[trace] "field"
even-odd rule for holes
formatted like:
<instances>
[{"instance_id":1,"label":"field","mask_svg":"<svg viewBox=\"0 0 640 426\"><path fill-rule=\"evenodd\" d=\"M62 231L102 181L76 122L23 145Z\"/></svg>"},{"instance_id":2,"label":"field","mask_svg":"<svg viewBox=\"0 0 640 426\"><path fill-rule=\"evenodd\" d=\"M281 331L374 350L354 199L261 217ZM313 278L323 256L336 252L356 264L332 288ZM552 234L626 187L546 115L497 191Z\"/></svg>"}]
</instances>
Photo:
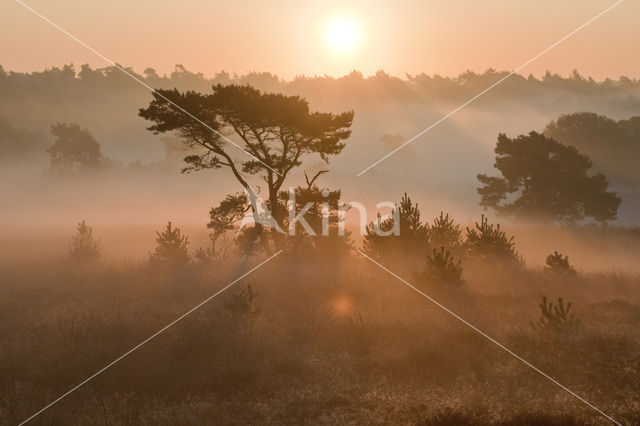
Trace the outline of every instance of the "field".
<instances>
[{"instance_id":1,"label":"field","mask_svg":"<svg viewBox=\"0 0 640 426\"><path fill-rule=\"evenodd\" d=\"M354 251L349 257L303 257L284 252L78 389L33 420L33 424L303 424L514 424L537 425L608 424L605 417ZM175 268L153 266L144 258L105 258L94 264L79 264L66 258L62 239L58 255L6 257L0 268L0 417L4 425L19 423L262 261L263 255L248 258L229 253L227 259ZM640 417L640 278L637 273L606 270L559 274L534 265L512 266L468 260L463 264L465 285L455 289L415 282L413 273L418 268L395 258L393 271L608 415L625 424L634 424ZM572 326L540 325L542 296L557 306L558 298L571 303ZM30 253L37 253L37 245L30 239Z\"/></svg>"},{"instance_id":2,"label":"field","mask_svg":"<svg viewBox=\"0 0 640 426\"><path fill-rule=\"evenodd\" d=\"M640 110L639 1L368 1L170 2L17 0L0 3L3 35L0 56L0 425L403 425L501 426L640 425Z\"/></svg>"}]
</instances>

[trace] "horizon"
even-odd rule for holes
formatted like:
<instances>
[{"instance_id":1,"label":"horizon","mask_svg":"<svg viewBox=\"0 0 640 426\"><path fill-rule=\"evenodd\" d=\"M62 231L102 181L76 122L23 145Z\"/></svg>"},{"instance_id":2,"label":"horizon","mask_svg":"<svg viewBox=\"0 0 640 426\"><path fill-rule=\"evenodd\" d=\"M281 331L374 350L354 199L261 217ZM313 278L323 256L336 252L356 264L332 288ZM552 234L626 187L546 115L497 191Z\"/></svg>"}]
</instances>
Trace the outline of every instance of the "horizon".
<instances>
[{"instance_id":1,"label":"horizon","mask_svg":"<svg viewBox=\"0 0 640 426\"><path fill-rule=\"evenodd\" d=\"M394 7L382 1L373 4L361 1L308 3L303 7L289 0L253 5L250 14L242 2L220 8L200 1L182 2L179 8L168 2L156 2L151 9L145 3L68 1L54 3L37 0L28 4L116 62L129 65L138 70L150 65L161 74L170 73L175 64L183 64L188 70L227 69L240 73L256 70L274 73L288 79L296 75L343 75L355 68L370 76L382 68L391 75L414 74L422 72L455 76L468 70L504 69L511 70L614 2L604 0L588 0L579 3L546 1L532 3L516 3L500 0L479 4L470 0L454 3L404 1ZM542 75L548 69L565 75L576 69L597 79L625 75L631 78L640 78L640 60L627 54L634 51L637 32L635 17L640 15L640 2L625 2L618 7L537 62L526 66L525 74ZM7 2L0 5L0 13L6 20L0 33L6 41L18 35L17 42L4 44L0 49L4 65L19 72L43 68L61 60L99 68L105 65L102 60L56 31L17 3ZM334 28L349 45L342 45L326 34L327 28ZM155 31L163 26L173 31ZM403 13L410 8L414 13Z\"/></svg>"},{"instance_id":2,"label":"horizon","mask_svg":"<svg viewBox=\"0 0 640 426\"><path fill-rule=\"evenodd\" d=\"M179 63L174 64L174 68L167 72L160 73L158 69L151 66L136 68L123 64L117 63L123 68L131 71L136 75L145 77L145 70L154 70L160 78L170 79L172 74L181 71L181 66L186 73L202 77L206 80L212 80L224 74L234 79L245 77L251 75L260 75L265 74L275 77L281 82L287 83L300 79L329 79L338 80L358 73L365 79L375 78L378 73L383 73L390 77L406 81L419 76L425 76L433 78L440 77L447 79L455 79L469 73L479 76L488 74L503 75L512 72L505 69L500 70L492 67L481 70L468 69L456 74L443 74L436 71L432 73L422 72L414 73L392 74L383 69L379 69L369 74L363 72L357 69L353 69L342 74L335 75L323 74L299 74L286 78L270 71L262 71L257 69L240 72L224 69L213 71L209 74L196 69L190 69ZM565 73L559 72L549 69L542 71L538 74L522 72L517 72L513 75L526 79L533 78L542 82L547 75L560 77L564 79L572 79L577 75L585 80L592 80L597 83L602 83L608 81L619 81L623 79L628 79L634 82L640 81L640 75L633 77L627 75L607 76L596 78L576 68ZM75 72L78 79L81 66L88 65L94 71L117 68L109 64L95 67L88 63L78 64L71 62L49 65L42 68L27 70L19 70L9 69L0 62L0 69L9 74L13 73L29 75L64 69L67 66L71 66Z\"/></svg>"}]
</instances>

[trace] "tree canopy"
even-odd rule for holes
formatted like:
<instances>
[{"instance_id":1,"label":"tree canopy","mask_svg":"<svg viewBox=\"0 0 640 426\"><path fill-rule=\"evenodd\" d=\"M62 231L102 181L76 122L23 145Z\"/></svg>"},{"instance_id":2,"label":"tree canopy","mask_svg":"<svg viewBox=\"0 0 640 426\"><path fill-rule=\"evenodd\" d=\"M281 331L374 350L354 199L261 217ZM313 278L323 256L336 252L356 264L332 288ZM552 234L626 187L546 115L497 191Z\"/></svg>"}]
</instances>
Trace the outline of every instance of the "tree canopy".
<instances>
[{"instance_id":1,"label":"tree canopy","mask_svg":"<svg viewBox=\"0 0 640 426\"><path fill-rule=\"evenodd\" d=\"M618 184L623 184L640 189L640 169L637 164L637 160L640 156L640 116L632 117L628 119L616 121L608 117L591 112L578 112L570 114L561 115L558 119L549 123L544 130L544 134L564 144L573 146L590 157L597 168Z\"/></svg>"},{"instance_id":2,"label":"tree canopy","mask_svg":"<svg viewBox=\"0 0 640 426\"><path fill-rule=\"evenodd\" d=\"M500 214L551 219L566 223L578 221L588 217L603 222L615 219L621 200L614 192L607 192L608 182L602 173L589 174L592 164L588 156L579 153L575 147L564 145L553 139L533 131L526 135L521 135L514 139L509 138L504 134L499 135L495 150L496 156L495 166L503 177L492 177L482 174L477 176L482 185L477 192L482 196L480 205L493 208Z\"/></svg>"},{"instance_id":3,"label":"tree canopy","mask_svg":"<svg viewBox=\"0 0 640 426\"><path fill-rule=\"evenodd\" d=\"M213 93L206 94L190 91L182 93L177 90L158 90L147 109L140 109L140 116L155 123L148 128L155 133L175 132L193 153L183 159L188 164L183 171L228 168L244 189L251 189L247 176L256 175L266 183L268 190L268 206L273 217L280 226L284 225L285 211L278 195L290 171L301 164L305 156L317 153L324 162L329 162L329 156L339 154L346 144L342 141L350 137L353 111L338 114L318 112L311 112L307 101L299 96L290 96L274 93L264 93L250 86L226 85L213 85ZM235 153L237 147L232 146L224 135L234 135L246 153ZM208 127L186 114L174 105L179 106L205 123ZM281 239L271 230L275 240Z\"/></svg>"},{"instance_id":4,"label":"tree canopy","mask_svg":"<svg viewBox=\"0 0 640 426\"><path fill-rule=\"evenodd\" d=\"M59 123L52 126L51 131L55 138L54 142L47 150L51 157L51 164L52 168L60 170L67 170L84 169L98 166L101 158L100 146L88 130L80 128L78 124L73 123L69 124L63 124Z\"/></svg>"},{"instance_id":5,"label":"tree canopy","mask_svg":"<svg viewBox=\"0 0 640 426\"><path fill-rule=\"evenodd\" d=\"M48 144L47 139L43 134L25 129L17 128L13 126L4 118L0 118L0 163L11 161L17 161L37 158L41 156L45 153Z\"/></svg>"}]
</instances>

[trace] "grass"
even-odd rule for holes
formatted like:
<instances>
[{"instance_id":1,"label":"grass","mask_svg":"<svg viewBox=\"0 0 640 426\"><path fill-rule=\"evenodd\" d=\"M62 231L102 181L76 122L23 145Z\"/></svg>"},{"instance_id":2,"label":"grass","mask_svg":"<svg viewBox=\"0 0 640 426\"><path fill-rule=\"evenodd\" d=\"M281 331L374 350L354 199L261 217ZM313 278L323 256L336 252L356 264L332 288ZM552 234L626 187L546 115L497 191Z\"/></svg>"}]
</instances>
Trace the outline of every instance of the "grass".
<instances>
[{"instance_id":1,"label":"grass","mask_svg":"<svg viewBox=\"0 0 640 426\"><path fill-rule=\"evenodd\" d=\"M364 259L354 257L331 269L283 254L37 417L32 424L265 424L470 424L539 425L607 424L606 419ZM4 424L18 423L243 273L242 265L229 261L208 266L191 265L174 271L152 269L146 262L121 261L81 267L65 260L8 261L0 266L0 420ZM438 300L619 421L632 425L640 416L640 304L640 276L621 273L581 273L569 277L534 269L503 268L479 263L465 265L463 289L423 288ZM530 326L539 320L541 296L569 301L581 327L569 333L543 331ZM249 283L258 294L248 315L230 309ZM400 275L413 282L409 268Z\"/></svg>"}]
</instances>

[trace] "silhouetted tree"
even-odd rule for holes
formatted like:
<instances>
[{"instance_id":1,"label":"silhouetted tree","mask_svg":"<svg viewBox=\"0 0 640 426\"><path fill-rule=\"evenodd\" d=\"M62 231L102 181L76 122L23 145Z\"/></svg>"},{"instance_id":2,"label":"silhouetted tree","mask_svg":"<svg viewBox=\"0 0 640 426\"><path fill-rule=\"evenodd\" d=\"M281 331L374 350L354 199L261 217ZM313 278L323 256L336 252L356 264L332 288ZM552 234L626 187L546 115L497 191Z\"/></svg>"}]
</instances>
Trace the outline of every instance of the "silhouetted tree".
<instances>
[{"instance_id":1,"label":"silhouetted tree","mask_svg":"<svg viewBox=\"0 0 640 426\"><path fill-rule=\"evenodd\" d=\"M459 225L455 223L453 219L448 216L450 215L442 213L429 225L427 225L430 246L435 249L443 247L454 254L461 254L463 244L462 237L462 232Z\"/></svg>"},{"instance_id":2,"label":"silhouetted tree","mask_svg":"<svg viewBox=\"0 0 640 426\"><path fill-rule=\"evenodd\" d=\"M81 129L76 123L68 124L58 124L52 126L51 131L55 138L54 142L47 150L51 157L51 165L53 169L60 170L70 170L85 169L95 167L99 165L101 156L99 145L87 129Z\"/></svg>"},{"instance_id":3,"label":"silhouetted tree","mask_svg":"<svg viewBox=\"0 0 640 426\"><path fill-rule=\"evenodd\" d=\"M500 225L489 224L488 220L483 214L480 223L476 222L473 228L466 227L466 235L465 246L467 253L470 257L485 261L521 261L520 257L515 248L514 237L507 237L506 233L500 229Z\"/></svg>"},{"instance_id":4,"label":"silhouetted tree","mask_svg":"<svg viewBox=\"0 0 640 426\"><path fill-rule=\"evenodd\" d=\"M72 236L72 242L68 249L69 256L72 260L80 262L86 262L93 261L99 258L99 251L97 242L93 237L92 228L86 225L84 220L77 225L76 234Z\"/></svg>"},{"instance_id":5,"label":"silhouetted tree","mask_svg":"<svg viewBox=\"0 0 640 426\"><path fill-rule=\"evenodd\" d=\"M421 222L421 214L417 204L413 204L409 196L405 193L400 202L392 211L392 217L372 223L367 226L363 244L364 250L370 256L389 259L395 256L403 257L405 261L418 258L423 259L428 250L429 242L428 227ZM399 224L395 224L393 216L394 210L399 218ZM399 235L393 234L394 225L399 227ZM386 235L381 235L376 229L376 222L379 230Z\"/></svg>"},{"instance_id":6,"label":"silhouetted tree","mask_svg":"<svg viewBox=\"0 0 640 426\"><path fill-rule=\"evenodd\" d=\"M244 217L251 207L248 203L246 195L243 193L229 194L220 202L219 206L211 209L209 214L211 219L207 226L208 228L212 229L215 237L221 236L228 231L234 229L234 225Z\"/></svg>"},{"instance_id":7,"label":"silhouetted tree","mask_svg":"<svg viewBox=\"0 0 640 426\"><path fill-rule=\"evenodd\" d=\"M637 164L637 160L640 156L640 117L634 117L624 120L616 121L608 117L591 112L580 112L561 115L558 119L549 123L544 130L545 135L554 139L563 144L572 146L589 156L597 168L619 183L630 184L640 188L640 169Z\"/></svg>"},{"instance_id":8,"label":"silhouetted tree","mask_svg":"<svg viewBox=\"0 0 640 426\"><path fill-rule=\"evenodd\" d=\"M456 261L449 251L442 247L438 250L434 249L432 253L427 258L427 266L423 271L416 275L417 280L426 284L433 283L451 287L460 287L465 283L462 274L463 269L460 260Z\"/></svg>"},{"instance_id":9,"label":"silhouetted tree","mask_svg":"<svg viewBox=\"0 0 640 426\"><path fill-rule=\"evenodd\" d=\"M615 219L621 199L614 192L607 192L608 182L603 174L587 174L593 165L588 157L580 153L573 147L563 145L534 131L527 136L521 135L512 140L503 134L499 135L497 145L495 149L496 159L495 167L501 172L502 177L489 177L483 174L477 177L484 186L477 189L482 198L480 204L486 207L492 207L499 213L526 217L547 218L569 223L589 217L601 222Z\"/></svg>"},{"instance_id":10,"label":"silhouetted tree","mask_svg":"<svg viewBox=\"0 0 640 426\"><path fill-rule=\"evenodd\" d=\"M251 209L251 205L249 204L245 193L238 193L228 195L221 201L217 207L211 208L209 213L210 221L206 226L213 231L211 235L213 245L222 236L229 231L237 229L236 224L245 217L245 214ZM246 253L252 252L254 243L258 240L259 236L257 232L262 228L251 227L250 235L247 235L248 228L241 230L241 234L236 240Z\"/></svg>"},{"instance_id":11,"label":"silhouetted tree","mask_svg":"<svg viewBox=\"0 0 640 426\"><path fill-rule=\"evenodd\" d=\"M150 256L150 261L152 264L169 266L182 266L188 263L190 259L187 247L189 243L188 237L183 235L179 228L173 228L171 222L169 222L163 232L156 231L156 239L157 245L154 252Z\"/></svg>"},{"instance_id":12,"label":"silhouetted tree","mask_svg":"<svg viewBox=\"0 0 640 426\"><path fill-rule=\"evenodd\" d=\"M340 214L340 203L341 191L321 188L315 184L316 180L328 170L320 170L313 177L309 177L305 171L306 186L299 186L294 189L295 201L295 206L290 205L290 195L288 191L280 191L279 195L280 203L288 206L289 211L298 215L304 211L303 219L310 229L305 229L301 221L291 224L291 216L284 219L287 233L294 227L295 234L288 239L288 244L299 254L305 253L327 261L335 261L348 255L352 247L348 231L344 230L344 235L339 235L339 225L343 219ZM343 213L348 210L349 206L342 206Z\"/></svg>"},{"instance_id":13,"label":"silhouetted tree","mask_svg":"<svg viewBox=\"0 0 640 426\"><path fill-rule=\"evenodd\" d=\"M249 86L229 86L215 85L211 95L192 92L181 93L177 90L158 90L148 108L140 110L140 116L156 123L148 128L155 133L176 132L187 147L198 152L183 159L188 165L183 171L228 167L243 189L250 188L247 175L257 175L266 183L268 191L268 206L276 222L282 226L286 213L278 198L278 194L289 172L302 163L303 156L316 153L327 163L330 155L340 154L345 145L342 141L350 136L353 111L339 114L310 112L308 102L301 97L262 92ZM230 145L220 136L175 107L164 98L169 99L197 117L213 129L222 133L234 133L241 141L243 148L254 157L242 154L241 160L234 159L236 148ZM282 236L273 228L270 233L277 246L283 246Z\"/></svg>"},{"instance_id":14,"label":"silhouetted tree","mask_svg":"<svg viewBox=\"0 0 640 426\"><path fill-rule=\"evenodd\" d=\"M14 162L28 160L38 156L43 156L47 146L46 138L38 132L34 132L24 129L16 128L9 124L9 122L0 118L0 162L10 161Z\"/></svg>"}]
</instances>

